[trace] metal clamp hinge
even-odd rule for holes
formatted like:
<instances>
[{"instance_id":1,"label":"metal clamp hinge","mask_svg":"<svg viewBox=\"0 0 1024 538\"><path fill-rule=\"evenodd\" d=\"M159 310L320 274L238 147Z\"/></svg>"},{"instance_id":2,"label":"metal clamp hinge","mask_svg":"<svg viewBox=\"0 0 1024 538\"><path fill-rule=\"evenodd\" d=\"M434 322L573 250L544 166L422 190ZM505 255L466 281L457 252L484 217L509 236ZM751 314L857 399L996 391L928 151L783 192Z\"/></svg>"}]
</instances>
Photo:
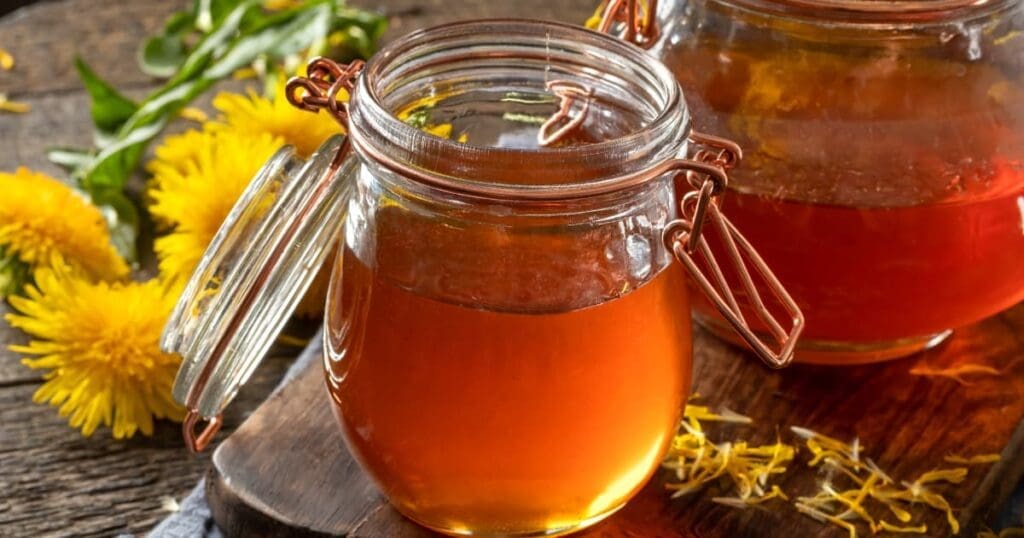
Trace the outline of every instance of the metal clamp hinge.
<instances>
[{"instance_id":1,"label":"metal clamp hinge","mask_svg":"<svg viewBox=\"0 0 1024 538\"><path fill-rule=\"evenodd\" d=\"M597 28L599 32L610 33L617 30L617 25L621 26L619 38L646 49L651 48L659 37L656 19L658 0L606 0L601 18Z\"/></svg>"},{"instance_id":2,"label":"metal clamp hinge","mask_svg":"<svg viewBox=\"0 0 1024 538\"><path fill-rule=\"evenodd\" d=\"M689 139L701 147L691 160L679 160L678 168L683 170L686 182L693 188L682 197L679 208L681 217L669 223L663 235L666 244L718 311L734 328L755 353L771 368L781 368L791 362L796 344L804 326L803 313L757 252L720 210L718 201L728 184L728 170L738 164L742 157L740 147L731 141L694 132ZM709 245L705 231L707 222L711 222L731 267L731 275L738 279L747 304L741 306L726 275ZM764 286L789 318L788 327L769 310L764 297L753 277L749 266L753 267ZM751 313L774 341L774 347L764 340L748 319Z\"/></svg>"}]
</instances>

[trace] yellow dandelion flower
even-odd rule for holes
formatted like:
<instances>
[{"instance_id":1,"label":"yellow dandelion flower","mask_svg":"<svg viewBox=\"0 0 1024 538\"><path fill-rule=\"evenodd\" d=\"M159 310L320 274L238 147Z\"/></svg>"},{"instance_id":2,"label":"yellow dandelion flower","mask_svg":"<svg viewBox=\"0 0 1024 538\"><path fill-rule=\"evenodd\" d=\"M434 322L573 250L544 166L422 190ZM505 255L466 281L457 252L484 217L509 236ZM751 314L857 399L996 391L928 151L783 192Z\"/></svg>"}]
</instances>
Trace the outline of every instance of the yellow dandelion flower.
<instances>
[{"instance_id":1,"label":"yellow dandelion flower","mask_svg":"<svg viewBox=\"0 0 1024 538\"><path fill-rule=\"evenodd\" d=\"M295 146L297 153L303 157L308 157L329 137L342 131L341 126L325 112L314 114L294 108L288 101L282 84L272 100L262 97L251 91L246 95L222 93L215 97L213 105L222 115L221 119L207 124L207 128L214 130L223 130L228 129L249 134L257 134L268 133L282 139L288 144Z\"/></svg>"},{"instance_id":2,"label":"yellow dandelion flower","mask_svg":"<svg viewBox=\"0 0 1024 538\"><path fill-rule=\"evenodd\" d=\"M47 402L59 408L60 415L69 419L69 424L88 437L101 425L111 427L114 438L130 438L138 431L145 435L152 435L154 418L181 420L184 411L171 399L171 388L180 360L177 356L160 352L158 344L160 334L174 305L175 295L159 281L118 283L94 282L74 272L64 264L53 268L42 268L35 272L35 284L26 287L26 297L10 297L10 303L19 314L7 314L6 321L35 338L27 345L9 347L12 351L29 356L21 361L30 368L47 370L44 383L33 396L37 403Z\"/></svg>"},{"instance_id":3,"label":"yellow dandelion flower","mask_svg":"<svg viewBox=\"0 0 1024 538\"><path fill-rule=\"evenodd\" d=\"M108 228L101 212L76 191L54 178L20 167L15 173L0 173L0 238L0 250L32 267L51 265L62 261L93 279L111 280L126 277L130 269L112 245Z\"/></svg>"},{"instance_id":4,"label":"yellow dandelion flower","mask_svg":"<svg viewBox=\"0 0 1024 538\"><path fill-rule=\"evenodd\" d=\"M167 136L154 151L155 158L146 169L153 175L149 184L151 190L154 186L154 181L158 181L163 174L156 171L169 167L184 173L194 164L201 149L210 143L213 138L207 133L192 129L180 134Z\"/></svg>"},{"instance_id":5,"label":"yellow dandelion flower","mask_svg":"<svg viewBox=\"0 0 1024 538\"><path fill-rule=\"evenodd\" d=\"M150 213L171 228L170 232L155 241L155 249L159 259L161 274L169 281L183 281L189 277L215 234L240 195L261 166L277 149L284 145L284 141L266 132L246 134L226 130L197 133L178 140L182 145L171 150L157 150L158 157L147 167L153 176L150 192L151 200ZM191 154L186 160L166 160L170 153Z\"/></svg>"}]
</instances>

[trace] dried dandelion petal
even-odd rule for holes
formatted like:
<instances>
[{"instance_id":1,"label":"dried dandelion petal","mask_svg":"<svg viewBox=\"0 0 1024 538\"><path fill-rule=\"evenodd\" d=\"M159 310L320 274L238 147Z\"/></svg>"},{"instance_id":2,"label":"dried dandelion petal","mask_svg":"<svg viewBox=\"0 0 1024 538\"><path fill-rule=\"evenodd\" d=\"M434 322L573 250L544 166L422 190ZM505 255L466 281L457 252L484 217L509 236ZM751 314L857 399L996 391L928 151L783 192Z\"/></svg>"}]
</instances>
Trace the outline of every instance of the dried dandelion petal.
<instances>
[{"instance_id":1,"label":"dried dandelion petal","mask_svg":"<svg viewBox=\"0 0 1024 538\"><path fill-rule=\"evenodd\" d=\"M0 70L9 71L13 68L15 64L15 60L13 56L7 51L3 49L0 49Z\"/></svg>"},{"instance_id":2,"label":"dried dandelion petal","mask_svg":"<svg viewBox=\"0 0 1024 538\"><path fill-rule=\"evenodd\" d=\"M912 484L903 483L906 489L893 495L891 498L904 500L913 504L922 503L927 505L937 510L945 512L947 520L951 530L954 535L959 534L959 523L952 512L952 508L946 499L941 495L926 489L919 481Z\"/></svg>"},{"instance_id":3,"label":"dried dandelion petal","mask_svg":"<svg viewBox=\"0 0 1024 538\"><path fill-rule=\"evenodd\" d=\"M707 406L687 405L684 411L684 417L690 419L707 421L746 424L752 424L753 422L751 418L729 410L725 409L720 413L714 413Z\"/></svg>"},{"instance_id":4,"label":"dried dandelion petal","mask_svg":"<svg viewBox=\"0 0 1024 538\"><path fill-rule=\"evenodd\" d=\"M965 465L978 465L995 463L1001 461L1001 456L998 454L982 454L967 458L955 455L950 455L943 458L947 463Z\"/></svg>"},{"instance_id":5,"label":"dried dandelion petal","mask_svg":"<svg viewBox=\"0 0 1024 538\"><path fill-rule=\"evenodd\" d=\"M778 486L772 485L766 493L771 477L785 472L786 466L795 456L795 449L777 439L775 444L762 446L751 446L744 441L713 443L708 440L701 424L701 420L718 422L748 424L752 422L750 418L728 410L717 413L704 406L687 405L679 434L674 438L663 466L675 471L678 482L666 484L666 488L673 491L674 498L698 491L708 484L727 477L736 496L723 496L712 499L716 503L740 508L778 498L789 500Z\"/></svg>"},{"instance_id":6,"label":"dried dandelion petal","mask_svg":"<svg viewBox=\"0 0 1024 538\"><path fill-rule=\"evenodd\" d=\"M199 123L203 123L209 120L209 117L207 113L201 109L196 107L185 107L178 113L181 118Z\"/></svg>"},{"instance_id":7,"label":"dried dandelion petal","mask_svg":"<svg viewBox=\"0 0 1024 538\"><path fill-rule=\"evenodd\" d=\"M0 112L5 112L21 114L29 112L32 106L27 103L12 101L8 100L7 95L0 93Z\"/></svg>"},{"instance_id":8,"label":"dried dandelion petal","mask_svg":"<svg viewBox=\"0 0 1024 538\"><path fill-rule=\"evenodd\" d=\"M873 533L881 531L922 534L927 531L927 526L911 524L912 514L898 504L923 504L945 513L952 534L959 534L959 524L952 512L952 508L943 496L926 488L926 484L945 483L959 484L966 478L968 470L964 468L938 469L923 473L915 482L898 485L872 459L859 457L862 450L858 440L848 444L805 428L794 427L793 432L803 439L813 456L809 463L812 467L820 465L830 473L815 496L797 498L795 505L798 511L819 521L836 525L856 536L855 520L865 521ZM888 508L904 525L898 526L879 519L878 524L865 505L867 500L872 500ZM831 480L835 476L846 477L857 487L839 492L832 484Z\"/></svg>"},{"instance_id":9,"label":"dried dandelion petal","mask_svg":"<svg viewBox=\"0 0 1024 538\"><path fill-rule=\"evenodd\" d=\"M925 534L927 531L927 526L923 524L919 526L911 527L893 525L883 520L878 525L877 530L894 533L915 534Z\"/></svg>"},{"instance_id":10,"label":"dried dandelion petal","mask_svg":"<svg viewBox=\"0 0 1024 538\"><path fill-rule=\"evenodd\" d=\"M846 530L851 538L857 538L856 528L852 523L843 520L833 515L825 513L813 507L798 503L794 505L798 511L819 521L831 523Z\"/></svg>"},{"instance_id":11,"label":"dried dandelion petal","mask_svg":"<svg viewBox=\"0 0 1024 538\"><path fill-rule=\"evenodd\" d=\"M968 469L964 468L954 468L952 469L942 469L925 472L921 476L914 484L921 485L934 482L943 481L956 484L960 483L967 477Z\"/></svg>"},{"instance_id":12,"label":"dried dandelion petal","mask_svg":"<svg viewBox=\"0 0 1024 538\"><path fill-rule=\"evenodd\" d=\"M255 68L251 67L244 67L240 68L233 72L232 77L235 80L246 80L256 78L260 75Z\"/></svg>"},{"instance_id":13,"label":"dried dandelion petal","mask_svg":"<svg viewBox=\"0 0 1024 538\"><path fill-rule=\"evenodd\" d=\"M723 505L741 509L756 505L762 504L770 500L778 498L784 500L790 500L777 485L773 485L770 491L760 496L744 498L738 497L713 497L710 501Z\"/></svg>"}]
</instances>

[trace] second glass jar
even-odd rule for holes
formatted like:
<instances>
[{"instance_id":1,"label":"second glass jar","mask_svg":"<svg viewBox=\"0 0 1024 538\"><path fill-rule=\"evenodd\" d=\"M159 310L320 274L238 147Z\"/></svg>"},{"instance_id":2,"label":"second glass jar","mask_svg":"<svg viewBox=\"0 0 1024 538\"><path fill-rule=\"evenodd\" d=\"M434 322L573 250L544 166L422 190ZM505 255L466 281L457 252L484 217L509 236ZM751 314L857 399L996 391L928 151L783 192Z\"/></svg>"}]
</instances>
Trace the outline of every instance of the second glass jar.
<instances>
[{"instance_id":1,"label":"second glass jar","mask_svg":"<svg viewBox=\"0 0 1024 538\"><path fill-rule=\"evenodd\" d=\"M785 283L810 320L796 360L843 364L896 358L935 344L956 328L989 316L1024 300L1024 4L1018 0L961 1L755 0L669 0L660 2L657 23L659 34L650 51L672 68L684 88L698 128L738 140L747 153L744 166L735 173L723 206ZM698 318L722 333L722 327L707 306L698 306Z\"/></svg>"}]
</instances>

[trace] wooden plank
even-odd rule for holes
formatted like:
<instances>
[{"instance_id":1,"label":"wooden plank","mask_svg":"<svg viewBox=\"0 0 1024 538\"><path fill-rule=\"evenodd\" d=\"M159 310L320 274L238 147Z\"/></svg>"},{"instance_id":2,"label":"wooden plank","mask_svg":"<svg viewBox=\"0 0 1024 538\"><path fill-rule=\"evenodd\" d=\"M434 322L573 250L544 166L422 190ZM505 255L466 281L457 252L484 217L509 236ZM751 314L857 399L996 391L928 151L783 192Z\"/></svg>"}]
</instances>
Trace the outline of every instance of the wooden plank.
<instances>
[{"instance_id":1,"label":"wooden plank","mask_svg":"<svg viewBox=\"0 0 1024 538\"><path fill-rule=\"evenodd\" d=\"M38 382L41 378L41 373L32 371L20 364L20 357L8 349L9 345L26 343L28 339L22 332L12 328L3 320L3 316L11 310L6 302L0 301L0 392L3 387Z\"/></svg>"},{"instance_id":2,"label":"wooden plank","mask_svg":"<svg viewBox=\"0 0 1024 538\"><path fill-rule=\"evenodd\" d=\"M56 93L81 90L81 85L73 66L74 57L79 54L102 76L119 88L151 85L153 80L138 69L135 58L136 50L145 37L160 29L166 16L188 4L183 0L167 1L67 0L62 2L40 2L17 10L0 19L0 47L12 53L16 60L16 67L10 72L0 71L0 93L7 93L15 99L47 93Z\"/></svg>"},{"instance_id":3,"label":"wooden plank","mask_svg":"<svg viewBox=\"0 0 1024 538\"><path fill-rule=\"evenodd\" d=\"M53 407L32 404L31 398L38 385L34 383L0 388L0 492L0 536L81 535L90 534L109 536L124 532L139 533L146 531L169 513L160 507L164 497L179 499L195 485L209 461L209 456L191 457L184 448L179 425L164 421L158 422L153 438L138 437L125 441L112 440L108 430L102 429L89 440L70 428ZM291 362L291 358L278 358L267 361L254 376L229 412L222 438L247 417L248 412L267 396Z\"/></svg>"},{"instance_id":4,"label":"wooden plank","mask_svg":"<svg viewBox=\"0 0 1024 538\"><path fill-rule=\"evenodd\" d=\"M997 465L974 467L963 485L936 488L947 496L964 528L960 535L972 537L1004 502L1024 473L1019 426L1024 415L1024 310L1023 306L957 333L946 345L910 359L874 365L841 368L799 365L782 372L768 372L752 357L699 331L696 343L695 388L712 407L732 409L755 418L755 426L709 427L709 435L723 440L741 438L760 443L773 441L777 432L796 443L788 429L796 424L844 439L860 438L866 454L897 479L910 480L935 467L950 467L942 461L948 454L971 455L1001 451L1003 458ZM215 519L230 534L250 536L284 536L293 532L327 535L416 537L426 532L401 518L380 496L347 451L329 405L322 374L317 363L263 405L215 451L208 490ZM664 473L651 482L624 510L582 536L823 537L839 536L844 533L804 517L784 503L774 503L769 510L737 510L709 502L714 490L672 502L663 487ZM1004 370L1005 376L980 378L966 387L949 379L916 377L908 372L919 361L939 364L959 360L992 364ZM791 496L814 494L820 478L815 469L806 468L806 450L778 483ZM926 517L930 537L948 535L943 514L932 511Z\"/></svg>"}]
</instances>

